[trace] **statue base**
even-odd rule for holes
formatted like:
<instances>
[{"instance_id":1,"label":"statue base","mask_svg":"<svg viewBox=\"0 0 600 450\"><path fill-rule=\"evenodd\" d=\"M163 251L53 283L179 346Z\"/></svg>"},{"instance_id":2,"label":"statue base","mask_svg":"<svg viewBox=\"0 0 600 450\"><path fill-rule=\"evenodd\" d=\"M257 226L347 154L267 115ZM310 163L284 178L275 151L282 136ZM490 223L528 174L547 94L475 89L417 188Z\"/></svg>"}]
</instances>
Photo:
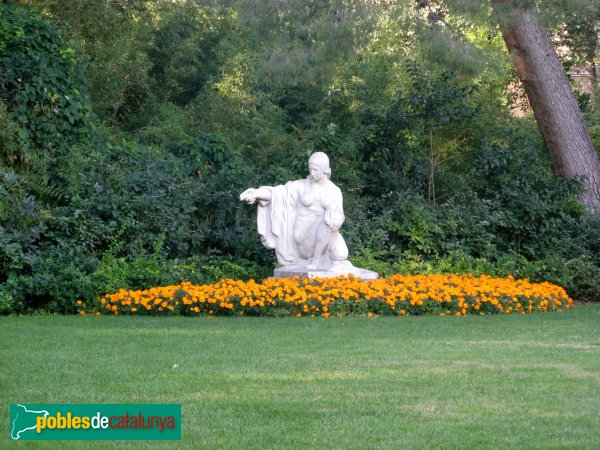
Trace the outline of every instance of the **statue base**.
<instances>
[{"instance_id":1,"label":"statue base","mask_svg":"<svg viewBox=\"0 0 600 450\"><path fill-rule=\"evenodd\" d=\"M326 269L309 269L304 265L286 265L275 268L273 278L285 278L297 276L305 278L332 278L344 275L345 276L353 275L355 277L364 280L371 280L378 279L378 273L365 269L355 267L351 263L347 262L341 264L337 264L330 268Z\"/></svg>"}]
</instances>

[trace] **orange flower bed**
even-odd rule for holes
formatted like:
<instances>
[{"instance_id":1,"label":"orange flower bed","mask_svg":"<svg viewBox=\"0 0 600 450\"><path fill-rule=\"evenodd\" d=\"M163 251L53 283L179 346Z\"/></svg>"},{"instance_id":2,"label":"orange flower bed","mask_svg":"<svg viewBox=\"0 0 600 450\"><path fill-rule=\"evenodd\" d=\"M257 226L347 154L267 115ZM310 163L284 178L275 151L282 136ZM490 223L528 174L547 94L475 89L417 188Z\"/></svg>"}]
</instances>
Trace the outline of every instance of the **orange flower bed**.
<instances>
[{"instance_id":1,"label":"orange flower bed","mask_svg":"<svg viewBox=\"0 0 600 450\"><path fill-rule=\"evenodd\" d=\"M179 285L153 288L148 290L130 291L121 290L117 293L104 296L92 311L80 302L80 314L178 315L221 316L225 315L244 316L318 316L325 317L357 314L371 317L379 315L409 315L432 314L462 316L469 314L490 314L529 313L537 311L560 311L571 307L572 301L561 287L548 283L532 283L527 280L516 280L512 278L493 278L488 276L458 275L398 275L386 278L364 282L357 278L343 277L327 279L306 279L300 278L266 279L261 282L225 279L213 284L195 285L185 282Z\"/></svg>"}]
</instances>

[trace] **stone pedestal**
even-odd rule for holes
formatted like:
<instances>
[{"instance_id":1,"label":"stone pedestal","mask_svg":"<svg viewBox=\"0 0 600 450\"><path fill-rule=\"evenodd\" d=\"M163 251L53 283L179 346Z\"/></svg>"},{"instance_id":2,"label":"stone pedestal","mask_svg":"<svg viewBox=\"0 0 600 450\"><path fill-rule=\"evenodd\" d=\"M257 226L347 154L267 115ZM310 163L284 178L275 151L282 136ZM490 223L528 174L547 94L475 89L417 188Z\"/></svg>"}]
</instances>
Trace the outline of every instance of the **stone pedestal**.
<instances>
[{"instance_id":1,"label":"stone pedestal","mask_svg":"<svg viewBox=\"0 0 600 450\"><path fill-rule=\"evenodd\" d=\"M373 280L378 278L378 273L364 269L355 267L349 263L342 265L338 265L325 270L319 270L309 269L305 266L301 265L289 265L278 267L274 270L273 278L284 278L297 276L307 278L331 278L343 275L347 276L352 275L363 280Z\"/></svg>"}]
</instances>

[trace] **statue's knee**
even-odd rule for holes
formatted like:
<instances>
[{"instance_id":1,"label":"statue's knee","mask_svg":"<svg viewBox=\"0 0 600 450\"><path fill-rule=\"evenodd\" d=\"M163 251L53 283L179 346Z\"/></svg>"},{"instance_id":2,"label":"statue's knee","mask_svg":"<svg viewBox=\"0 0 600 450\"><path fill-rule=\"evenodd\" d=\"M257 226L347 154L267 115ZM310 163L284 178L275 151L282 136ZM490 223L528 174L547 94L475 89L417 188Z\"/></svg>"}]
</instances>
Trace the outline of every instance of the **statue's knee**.
<instances>
[{"instance_id":1,"label":"statue's knee","mask_svg":"<svg viewBox=\"0 0 600 450\"><path fill-rule=\"evenodd\" d=\"M329 256L330 260L335 261L343 261L347 260L348 256L348 249L344 239L339 233L334 239L330 245L329 250Z\"/></svg>"}]
</instances>

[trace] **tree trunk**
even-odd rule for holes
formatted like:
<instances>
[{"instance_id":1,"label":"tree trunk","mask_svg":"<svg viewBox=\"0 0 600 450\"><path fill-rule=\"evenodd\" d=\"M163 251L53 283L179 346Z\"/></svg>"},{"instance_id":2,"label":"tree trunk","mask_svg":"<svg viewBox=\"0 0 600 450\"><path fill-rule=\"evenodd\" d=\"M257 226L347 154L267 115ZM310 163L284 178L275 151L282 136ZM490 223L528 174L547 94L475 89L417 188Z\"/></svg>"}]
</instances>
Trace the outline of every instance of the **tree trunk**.
<instances>
[{"instance_id":1,"label":"tree trunk","mask_svg":"<svg viewBox=\"0 0 600 450\"><path fill-rule=\"evenodd\" d=\"M526 9L521 6L524 2L516 0L491 0L494 10L502 25L503 36L517 71L522 81L544 141L551 157L554 174L561 176L583 176L585 180L585 191L580 195L580 199L590 213L600 213L600 162L586 127L579 107L570 86L565 72L556 54L549 35L539 20L537 13L532 9Z\"/></svg>"}]
</instances>

